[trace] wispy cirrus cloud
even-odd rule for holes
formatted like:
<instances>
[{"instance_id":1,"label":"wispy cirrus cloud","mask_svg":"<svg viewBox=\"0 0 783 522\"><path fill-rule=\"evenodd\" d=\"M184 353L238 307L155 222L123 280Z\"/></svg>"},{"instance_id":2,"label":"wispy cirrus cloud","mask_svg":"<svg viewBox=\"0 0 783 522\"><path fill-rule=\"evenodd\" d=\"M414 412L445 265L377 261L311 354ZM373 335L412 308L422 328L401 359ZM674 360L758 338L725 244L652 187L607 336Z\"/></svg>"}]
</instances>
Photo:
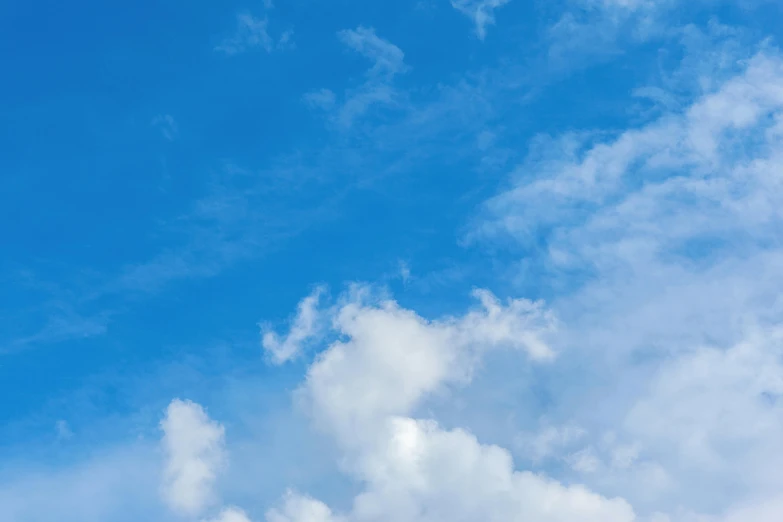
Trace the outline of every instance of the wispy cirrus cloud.
<instances>
[{"instance_id":1,"label":"wispy cirrus cloud","mask_svg":"<svg viewBox=\"0 0 783 522\"><path fill-rule=\"evenodd\" d=\"M684 10L697 10L710 6L710 0L700 0L696 2L684 3L673 0L569 0L564 3L564 8L545 30L545 43L548 47L548 57L553 66L566 69L583 67L597 60L604 60L627 53L636 47L651 41L676 41L689 26L677 15Z\"/></svg>"},{"instance_id":2,"label":"wispy cirrus cloud","mask_svg":"<svg viewBox=\"0 0 783 522\"><path fill-rule=\"evenodd\" d=\"M374 107L399 106L405 97L393 86L394 77L407 70L403 51L392 43L378 36L373 28L360 26L355 29L339 31L338 37L345 46L368 59L373 64L365 73L363 82L357 87L348 89L339 97L330 89L319 89L306 94L304 99L310 105L327 111L337 125L343 128L350 128L355 121Z\"/></svg>"},{"instance_id":3,"label":"wispy cirrus cloud","mask_svg":"<svg viewBox=\"0 0 783 522\"><path fill-rule=\"evenodd\" d=\"M231 56L245 52L260 49L270 54L277 49L285 49L292 45L293 30L288 29L275 38L269 31L269 16L258 17L246 12L237 15L236 27L234 35L222 41L219 45L215 47L215 51Z\"/></svg>"},{"instance_id":4,"label":"wispy cirrus cloud","mask_svg":"<svg viewBox=\"0 0 783 522\"><path fill-rule=\"evenodd\" d=\"M108 310L92 313L84 313L77 311L77 307L69 302L55 300L50 302L45 308L45 318L42 325L32 333L5 340L5 344L0 350L0 354L6 354L21 351L39 345L51 344L65 341L87 339L104 335L108 330L113 312Z\"/></svg>"},{"instance_id":5,"label":"wispy cirrus cloud","mask_svg":"<svg viewBox=\"0 0 783 522\"><path fill-rule=\"evenodd\" d=\"M476 35L482 42L485 38L488 27L495 24L495 18L494 11L508 3L511 0L451 0L452 7L471 19L475 26Z\"/></svg>"},{"instance_id":6,"label":"wispy cirrus cloud","mask_svg":"<svg viewBox=\"0 0 783 522\"><path fill-rule=\"evenodd\" d=\"M159 129L164 138L169 141L173 141L176 137L178 133L178 126L173 116L166 114L162 114L154 117L152 121L153 126Z\"/></svg>"},{"instance_id":7,"label":"wispy cirrus cloud","mask_svg":"<svg viewBox=\"0 0 783 522\"><path fill-rule=\"evenodd\" d=\"M282 162L274 168L252 171L232 165L225 165L212 179L203 195L193 200L186 212L162 222L161 232L170 237L169 246L148 259L126 264L118 273L108 277L104 286L95 290L95 296L120 293L154 293L171 282L185 279L211 277L236 264L254 258L277 247L283 242L311 226L314 220L326 219L334 212L335 196L321 199L314 203L307 199L308 193L298 193L302 198L296 198L296 189L307 179L297 179L297 173L304 178L309 175L306 166Z\"/></svg>"}]
</instances>

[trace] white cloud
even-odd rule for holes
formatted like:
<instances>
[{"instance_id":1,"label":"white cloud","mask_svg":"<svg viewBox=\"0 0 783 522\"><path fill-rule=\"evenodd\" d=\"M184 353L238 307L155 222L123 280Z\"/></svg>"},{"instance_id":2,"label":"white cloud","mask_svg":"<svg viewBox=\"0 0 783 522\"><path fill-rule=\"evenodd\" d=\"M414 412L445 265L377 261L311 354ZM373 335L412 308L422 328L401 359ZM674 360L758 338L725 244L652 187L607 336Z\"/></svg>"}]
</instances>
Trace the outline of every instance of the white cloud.
<instances>
[{"instance_id":1,"label":"white cloud","mask_svg":"<svg viewBox=\"0 0 783 522\"><path fill-rule=\"evenodd\" d=\"M611 9L619 9L631 11L641 9L649 9L673 4L674 0L579 0L583 4L594 8Z\"/></svg>"},{"instance_id":2,"label":"white cloud","mask_svg":"<svg viewBox=\"0 0 783 522\"><path fill-rule=\"evenodd\" d=\"M85 339L106 334L111 314L105 312L95 316L86 316L79 313L69 305L58 303L55 312L48 317L43 327L36 332L25 337L14 339L11 345L11 349L19 349L41 343L54 343L72 339Z\"/></svg>"},{"instance_id":3,"label":"white cloud","mask_svg":"<svg viewBox=\"0 0 783 522\"><path fill-rule=\"evenodd\" d=\"M197 515L217 500L214 487L218 472L225 466L224 427L209 418L201 406L192 402L175 399L171 402L161 423L163 433L162 444L165 456L162 490L166 502L172 510L182 514Z\"/></svg>"},{"instance_id":4,"label":"white cloud","mask_svg":"<svg viewBox=\"0 0 783 522\"><path fill-rule=\"evenodd\" d=\"M529 521L702 522L778 521L783 512L778 471L783 463L783 425L779 287L783 282L783 254L779 240L781 197L781 62L773 53L763 53L747 63L742 74L718 86L706 85L706 92L682 111L672 102L663 117L609 139L590 134L565 136L540 145L514 180L515 188L489 203L493 219L480 232L494 237L509 236L523 245L545 238L547 244L536 276L568 279L567 290L550 304L562 319L554 330L552 316L538 304L523 300L502 303L486 292L476 292L482 306L461 316L428 320L390 300L375 298L360 288L333 307L319 310L317 294L303 300L286 336L267 331L261 343L276 363L294 358L331 323L327 338L339 338L317 355L298 394L322 433L332 436L342 454L340 464L361 490L350 506L337 508L294 491L265 515L269 522ZM516 468L510 452L449 423L430 420L427 399L467 383L479 371L484 351L503 346L519 349L532 359L557 366L551 373L534 369L515 377L544 390L554 423L522 439L521 452L532 459L536 473ZM223 430L196 405L173 401L164 424L167 460L166 498L175 510L197 514L215 501L215 479L224 462ZM341 37L348 46L372 60L365 86L384 86L405 67L402 55L359 29ZM82 492L95 486L87 481L53 496L68 520L105 520L112 512L99 500L92 506ZM29 520L45 520L38 505L11 489L0 492L0 513ZM248 515L235 507L213 512L212 522L248 522ZM342 105L330 90L310 100L328 109ZM246 207L227 200L217 213L243 213ZM112 470L112 490L127 486ZM137 484L150 477L131 474Z\"/></svg>"},{"instance_id":5,"label":"white cloud","mask_svg":"<svg viewBox=\"0 0 783 522\"><path fill-rule=\"evenodd\" d=\"M250 522L250 520L246 513L240 509L233 507L227 507L222 510L216 517L204 522Z\"/></svg>"},{"instance_id":6,"label":"white cloud","mask_svg":"<svg viewBox=\"0 0 783 522\"><path fill-rule=\"evenodd\" d=\"M508 347L525 351L534 360L550 361L554 355L545 342L545 337L553 328L552 319L539 304L524 300L513 300L503 305L485 290L476 292L482 306L459 318L428 321L390 301L372 302L368 288L357 288L346 301L333 312L333 328L338 335L349 340L332 344L309 369L303 393L314 415L321 425L345 441L365 436L364 430L376 425L381 419L409 413L425 395L436 391L445 384L463 382L469 378L482 351L494 347Z\"/></svg>"},{"instance_id":7,"label":"white cloud","mask_svg":"<svg viewBox=\"0 0 783 522\"><path fill-rule=\"evenodd\" d=\"M605 499L579 486L566 487L544 477L527 472L515 472L510 454L503 448L479 444L475 437L462 430L442 430L435 422L395 417L388 422L388 432L363 463L363 474L371 485L368 491L356 499L354 508L357 520L372 520L379 516L388 520L525 521L602 521L609 522L630 521L634 519L633 511L625 501Z\"/></svg>"},{"instance_id":8,"label":"white cloud","mask_svg":"<svg viewBox=\"0 0 783 522\"><path fill-rule=\"evenodd\" d=\"M475 30L477 35L480 40L485 40L487 27L495 23L494 10L508 3L510 0L451 0L451 5L456 9L471 19L475 25Z\"/></svg>"},{"instance_id":9,"label":"white cloud","mask_svg":"<svg viewBox=\"0 0 783 522\"><path fill-rule=\"evenodd\" d=\"M522 239L536 227L564 222L576 218L580 208L592 210L584 229L600 240L599 244L580 241L556 246L554 261L564 264L576 256L594 263L602 262L603 255L622 256L647 249L650 254L676 250L677 243L714 232L718 237L736 233L758 240L768 235L780 216L772 199L781 192L772 173L780 160L774 145L780 138L779 112L783 105L783 92L779 86L783 68L777 59L760 55L750 62L744 74L727 82L719 91L706 95L681 114L669 114L640 129L627 131L611 142L595 144L586 148L573 137L559 141L558 153L547 152L550 159L529 167L540 170L533 182L521 184L490 202L491 210L501 218L489 227L503 229ZM628 193L630 176L650 181ZM693 205L678 204L682 197L690 197ZM566 231L561 240L579 239ZM683 219L681 212L687 212L690 219ZM620 249L634 247L634 252Z\"/></svg>"},{"instance_id":10,"label":"white cloud","mask_svg":"<svg viewBox=\"0 0 783 522\"><path fill-rule=\"evenodd\" d=\"M68 440L72 438L74 434L69 425L67 421L63 420L58 420L55 425L58 440Z\"/></svg>"},{"instance_id":11,"label":"white cloud","mask_svg":"<svg viewBox=\"0 0 783 522\"><path fill-rule=\"evenodd\" d=\"M585 448L568 456L566 459L570 466L576 471L580 473L595 473L601 466L601 462L597 456L591 448Z\"/></svg>"},{"instance_id":12,"label":"white cloud","mask_svg":"<svg viewBox=\"0 0 783 522\"><path fill-rule=\"evenodd\" d=\"M352 49L374 63L373 67L368 72L369 76L392 76L405 70L404 54L400 48L390 42L379 37L373 28L360 26L353 30L343 30L338 33L338 37L343 44Z\"/></svg>"},{"instance_id":13,"label":"white cloud","mask_svg":"<svg viewBox=\"0 0 783 522\"><path fill-rule=\"evenodd\" d=\"M629 468L638 460L641 449L640 444L636 443L634 444L618 445L612 448L611 453L611 465L616 468L625 469Z\"/></svg>"},{"instance_id":14,"label":"white cloud","mask_svg":"<svg viewBox=\"0 0 783 522\"><path fill-rule=\"evenodd\" d=\"M296 47L293 39L294 33L293 29L287 29L280 34L277 45L278 49L292 49Z\"/></svg>"},{"instance_id":15,"label":"white cloud","mask_svg":"<svg viewBox=\"0 0 783 522\"><path fill-rule=\"evenodd\" d=\"M400 95L393 85L394 78L407 70L402 49L378 36L373 28L360 26L353 30L343 30L338 33L338 37L344 45L371 61L373 65L366 71L364 80L358 87L346 90L341 101L330 89L319 89L306 94L305 101L309 104L327 111L338 126L345 129L351 127L356 120L374 107L390 107L401 105Z\"/></svg>"},{"instance_id":16,"label":"white cloud","mask_svg":"<svg viewBox=\"0 0 783 522\"><path fill-rule=\"evenodd\" d=\"M549 61L560 67L583 66L587 58L593 55L609 55L626 51L630 44L642 42L661 37L676 36L679 30L679 20L671 20L667 17L678 4L677 0L571 0L566 5L570 5L553 25L548 28L549 50Z\"/></svg>"},{"instance_id":17,"label":"white cloud","mask_svg":"<svg viewBox=\"0 0 783 522\"><path fill-rule=\"evenodd\" d=\"M248 13L242 13L237 16L237 25L236 34L232 37L224 41L215 50L230 55L234 55L250 49L261 47L267 52L273 51L273 40L268 31L268 18L257 18Z\"/></svg>"},{"instance_id":18,"label":"white cloud","mask_svg":"<svg viewBox=\"0 0 783 522\"><path fill-rule=\"evenodd\" d=\"M582 449L565 443L555 456L568 459L581 471L598 470L582 477L586 484L603 493L624 496L642 513L667 512L672 522L735 520L743 506L779 506L783 447L783 371L780 333L782 304L777 291L783 284L783 245L779 232L783 224L783 153L783 60L769 48L743 63L742 71L721 83L705 82L705 91L682 110L674 106L654 121L610 139L573 135L541 141L516 174L513 188L487 203L491 217L478 232L524 246L538 242L530 260L542 281L566 281L567 291L550 303L563 325L552 341L562 355L564 377L573 376L570 387L549 388L554 423L574 423L587 430ZM781 513L774 507L757 515L758 520Z\"/></svg>"},{"instance_id":19,"label":"white cloud","mask_svg":"<svg viewBox=\"0 0 783 522\"><path fill-rule=\"evenodd\" d=\"M721 522L744 522L748 521L759 522L778 522L783 516L783 499L772 500L774 501L761 502L740 507L734 510L721 520Z\"/></svg>"},{"instance_id":20,"label":"white cloud","mask_svg":"<svg viewBox=\"0 0 783 522\"><path fill-rule=\"evenodd\" d=\"M109 520L120 522L134 522L140 520L164 520L163 515L158 508L156 473L158 458L153 448L131 444L116 448L103 448L87 458L67 467L51 466L46 467L25 465L21 469L14 464L15 458L5 459L0 470L0 520L11 522L102 522Z\"/></svg>"},{"instance_id":21,"label":"white cloud","mask_svg":"<svg viewBox=\"0 0 783 522\"><path fill-rule=\"evenodd\" d=\"M412 278L412 275L410 267L403 259L398 262L398 275L404 285L407 285Z\"/></svg>"},{"instance_id":22,"label":"white cloud","mask_svg":"<svg viewBox=\"0 0 783 522\"><path fill-rule=\"evenodd\" d=\"M299 394L322 432L331 434L344 453L344 468L364 484L365 490L355 498L351 512L338 515L322 502L292 492L287 495L281 508L268 511L267 522L358 521L515 521L536 520L542 522L632 522L635 513L624 500L604 498L579 486L565 486L536 474L515 471L510 453L500 447L480 444L474 436L462 429L444 430L435 421L410 417L425 398L444 389L449 384L467 384L484 351L504 346L524 350L532 360L551 361L553 355L542 339L552 331L552 319L538 304L516 299L503 305L485 291L475 292L482 306L462 316L428 321L390 301L373 299L369 288L355 288L333 312L333 329L343 340L332 343L312 364Z\"/></svg>"},{"instance_id":23,"label":"white cloud","mask_svg":"<svg viewBox=\"0 0 783 522\"><path fill-rule=\"evenodd\" d=\"M335 517L329 507L325 504L308 496L289 491L285 496L282 508L276 509L270 509L266 515L267 522L338 522L341 517Z\"/></svg>"},{"instance_id":24,"label":"white cloud","mask_svg":"<svg viewBox=\"0 0 783 522\"><path fill-rule=\"evenodd\" d=\"M743 483L739 488L757 493L765 490L769 493L779 492L783 483L777 471L783 462L783 410L779 401L783 398L783 336L780 331L754 333L736 346L725 349L703 347L663 364L650 384L649 389L631 409L625 419L626 430L638 438L644 439L650 449L664 456L668 463L678 462L682 474L695 472L743 476Z\"/></svg>"},{"instance_id":25,"label":"white cloud","mask_svg":"<svg viewBox=\"0 0 783 522\"><path fill-rule=\"evenodd\" d=\"M219 473L226 468L225 430L222 425L210 419L202 407L196 403L175 399L168 406L165 417L161 424L164 433L162 441L165 457L164 473L162 487L165 500L169 508L178 514L193 517L201 515L208 509L217 505L216 483ZM245 511L235 506L222 506L214 517L204 518L200 522L252 522Z\"/></svg>"},{"instance_id":26,"label":"white cloud","mask_svg":"<svg viewBox=\"0 0 783 522\"><path fill-rule=\"evenodd\" d=\"M233 36L226 39L214 49L229 56L256 49L262 49L268 53L281 49L292 47L293 30L285 30L278 38L273 37L269 30L269 19L265 16L260 18L246 12L237 15L237 27ZM267 10L272 7L271 2L266 5Z\"/></svg>"},{"instance_id":27,"label":"white cloud","mask_svg":"<svg viewBox=\"0 0 783 522\"><path fill-rule=\"evenodd\" d=\"M297 314L293 321L289 331L285 338L281 339L279 335L265 327L262 337L262 345L273 364L282 364L295 358L301 354L303 348L303 344L312 339L318 333L320 319L317 307L324 289L320 287L315 289L313 293L300 302Z\"/></svg>"},{"instance_id":28,"label":"white cloud","mask_svg":"<svg viewBox=\"0 0 783 522\"><path fill-rule=\"evenodd\" d=\"M566 425L561 427L551 426L546 426L536 433L530 434L521 434L517 436L517 445L522 453L529 456L534 463L538 463L561 453L563 449L568 448L577 443L586 436L585 430L575 425Z\"/></svg>"},{"instance_id":29,"label":"white cloud","mask_svg":"<svg viewBox=\"0 0 783 522\"><path fill-rule=\"evenodd\" d=\"M312 107L319 108L323 110L329 110L333 108L336 102L336 96L334 92L329 89L324 88L306 93L304 97L305 102Z\"/></svg>"},{"instance_id":30,"label":"white cloud","mask_svg":"<svg viewBox=\"0 0 783 522\"><path fill-rule=\"evenodd\" d=\"M173 141L176 137L178 133L178 127L174 119L171 115L166 114L162 115L157 115L152 121L152 125L158 128L166 140Z\"/></svg>"},{"instance_id":31,"label":"white cloud","mask_svg":"<svg viewBox=\"0 0 783 522\"><path fill-rule=\"evenodd\" d=\"M460 521L560 521L629 522L635 519L633 511L625 501L605 499L579 486L567 487L538 475L527 472L515 472L510 454L502 448L479 444L475 437L462 430L443 430L435 422L402 417L386 419L383 433L358 459L359 476L367 483L367 489L355 499L350 520L427 521L451 520Z\"/></svg>"}]
</instances>

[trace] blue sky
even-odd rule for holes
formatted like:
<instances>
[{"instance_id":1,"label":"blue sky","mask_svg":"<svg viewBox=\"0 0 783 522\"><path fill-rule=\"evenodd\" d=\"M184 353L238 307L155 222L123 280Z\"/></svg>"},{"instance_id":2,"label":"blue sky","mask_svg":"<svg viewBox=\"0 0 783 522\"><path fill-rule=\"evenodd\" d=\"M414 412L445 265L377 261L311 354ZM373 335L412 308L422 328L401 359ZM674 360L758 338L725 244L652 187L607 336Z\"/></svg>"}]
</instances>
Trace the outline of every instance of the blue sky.
<instances>
[{"instance_id":1,"label":"blue sky","mask_svg":"<svg viewBox=\"0 0 783 522\"><path fill-rule=\"evenodd\" d=\"M386 2L283 0L247 2L69 2L7 0L0 4L0 209L2 224L0 267L0 519L12 521L417 522L507 520L539 522L773 522L783 518L780 470L783 447L783 309L777 292L783 283L783 95L782 4L771 0L426 0Z\"/></svg>"}]
</instances>

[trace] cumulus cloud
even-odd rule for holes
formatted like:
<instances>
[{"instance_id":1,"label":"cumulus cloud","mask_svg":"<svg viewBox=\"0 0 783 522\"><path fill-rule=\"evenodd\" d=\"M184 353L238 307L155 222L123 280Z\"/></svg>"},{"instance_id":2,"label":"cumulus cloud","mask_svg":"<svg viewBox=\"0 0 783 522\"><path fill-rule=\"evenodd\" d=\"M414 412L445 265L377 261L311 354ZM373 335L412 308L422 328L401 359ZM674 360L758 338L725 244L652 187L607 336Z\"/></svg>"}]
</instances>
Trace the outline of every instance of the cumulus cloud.
<instances>
[{"instance_id":1,"label":"cumulus cloud","mask_svg":"<svg viewBox=\"0 0 783 522\"><path fill-rule=\"evenodd\" d=\"M367 485L367 489L356 497L351 514L335 516L324 504L305 497L286 500L285 514L273 509L268 516L268 522L303 522L311 519L292 513L291 504L317 512L319 517L311 520L335 521L339 520L430 521L450 520L470 522L478 520L497 521L553 521L628 522L635 520L633 510L624 500L606 499L579 486L566 487L556 482L528 472L515 472L510 454L500 447L480 445L473 436L462 430L442 430L435 422L408 418L390 418L382 435L368 452L362 455L359 475Z\"/></svg>"},{"instance_id":2,"label":"cumulus cloud","mask_svg":"<svg viewBox=\"0 0 783 522\"><path fill-rule=\"evenodd\" d=\"M544 432L526 437L575 468L587 485L628 498L639 511L667 511L668 521L733 520L749 506L779 506L781 483L778 474L783 436L781 305L777 290L783 285L783 246L779 232L783 223L783 154L783 59L770 48L743 62L741 71L720 82L706 83L704 92L682 109L671 109L646 125L626 130L609 139L588 134L541 139L515 175L513 187L487 203L488 219L479 225L478 235L536 250L529 260L543 281L557 281L568 289L551 303L563 326L553 341L562 353L563 375L581 375L571 389L547 387L558 423L573 423L586 431L578 440ZM758 520L780 511L759 508Z\"/></svg>"},{"instance_id":3,"label":"cumulus cloud","mask_svg":"<svg viewBox=\"0 0 783 522\"><path fill-rule=\"evenodd\" d=\"M486 291L475 292L481 306L461 316L428 321L388 300L372 298L369 288L356 288L333 311L333 328L341 340L332 343L314 361L298 394L322 432L330 434L344 453L344 468L366 487L354 500L350 513L336 513L320 501L291 491L281 507L267 512L267 522L362 521L516 520L629 522L635 519L632 508L622 499L607 499L579 486L566 486L534 473L515 471L510 452L497 446L483 445L470 433L461 429L446 430L433 420L412 417L424 399L450 385L467 384L486 349L503 348L519 349L535 362L552 361L553 355L544 339L553 329L553 320L540 304L517 299L502 303Z\"/></svg>"},{"instance_id":4,"label":"cumulus cloud","mask_svg":"<svg viewBox=\"0 0 783 522\"><path fill-rule=\"evenodd\" d=\"M201 406L192 402L175 399L171 402L161 423L163 434L162 443L165 459L162 489L164 499L170 508L176 512L188 515L197 515L216 501L215 482L218 474L225 464L224 429L222 425L211 420Z\"/></svg>"},{"instance_id":5,"label":"cumulus cloud","mask_svg":"<svg viewBox=\"0 0 783 522\"><path fill-rule=\"evenodd\" d=\"M471 19L475 25L476 34L480 40L485 40L487 27L495 23L494 10L508 3L510 0L451 0L451 5L456 9Z\"/></svg>"},{"instance_id":6,"label":"cumulus cloud","mask_svg":"<svg viewBox=\"0 0 783 522\"><path fill-rule=\"evenodd\" d=\"M285 335L264 328L261 343L272 363L283 364L320 344L295 395L320 434L330 438L340 454L339 465L360 492L340 508L291 489L265 516L267 522L514 522L778 522L783 516L783 339L779 290L783 285L783 246L780 234L783 203L783 60L769 49L741 64L741 72L722 82L705 82L703 92L681 109L673 102L653 121L613 134L587 132L537 140L527 161L514 173L511 188L489 201L475 237L523 248L541 287L553 281L559 290L546 305L521 298L503 301L483 289L475 292L476 306L459 315L429 319L361 285L355 288L324 308L321 289L302 300ZM175 512L206 522L249 522L251 516L237 507L218 507L215 482L225 464L224 429L197 404L174 400L163 419L164 499ZM528 359L517 379L543 403L541 420L526 425L511 451L467 428L459 418L437 420L427 401L459 393L480 373L486 353L502 349L515 350ZM324 88L306 99L349 124L372 106L395 99L392 79L406 69L402 50L361 27L338 35L346 46L371 61L361 86L340 96ZM66 520L104 520L141 497L128 484L148 484L149 474L125 462L107 464L87 480L69 475L56 483L43 480L35 489L53 491L51 498ZM0 488L0 512L10 519L45 520L41 502L16 488ZM651 2L605 1L602 7L643 14ZM476 17L481 5L498 7L502 2L454 2ZM124 502L108 508L103 499L128 489ZM83 494L100 491L92 505Z\"/></svg>"},{"instance_id":7,"label":"cumulus cloud","mask_svg":"<svg viewBox=\"0 0 783 522\"><path fill-rule=\"evenodd\" d=\"M534 360L549 361L554 355L544 338L553 328L553 319L540 304L524 300L512 300L504 305L486 291L476 291L481 307L469 312L462 317L428 321L388 300L373 301L369 288L358 287L332 313L332 326L335 334L347 340L333 343L318 358L308 371L305 383L301 392L319 423L344 441L362 437L383 419L409 413L425 395L436 391L445 384L468 381L484 350L500 347L514 348L525 352Z\"/></svg>"},{"instance_id":8,"label":"cumulus cloud","mask_svg":"<svg viewBox=\"0 0 783 522\"><path fill-rule=\"evenodd\" d=\"M384 519L389 520L527 521L594 521L617 522L634 520L633 510L624 500L606 499L579 486L568 487L539 475L515 471L510 453L501 447L480 444L474 436L460 429L444 430L432 421L403 418L393 418L388 421L387 431L362 462L362 474L370 484L369 490L357 498L354 507L356 520Z\"/></svg>"}]
</instances>

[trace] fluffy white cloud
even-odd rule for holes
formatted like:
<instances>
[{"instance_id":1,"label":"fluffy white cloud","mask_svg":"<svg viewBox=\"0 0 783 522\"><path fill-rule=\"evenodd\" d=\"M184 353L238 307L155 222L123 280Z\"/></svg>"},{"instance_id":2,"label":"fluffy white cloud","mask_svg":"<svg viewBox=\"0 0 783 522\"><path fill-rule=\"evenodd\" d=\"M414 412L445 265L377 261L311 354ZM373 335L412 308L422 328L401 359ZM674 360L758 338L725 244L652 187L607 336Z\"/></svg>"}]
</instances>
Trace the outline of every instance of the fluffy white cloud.
<instances>
[{"instance_id":1,"label":"fluffy white cloud","mask_svg":"<svg viewBox=\"0 0 783 522\"><path fill-rule=\"evenodd\" d=\"M634 520L633 510L624 500L609 500L578 486L567 487L544 477L528 472L515 472L511 456L508 451L500 447L480 444L474 436L462 430L443 430L433 421L398 417L387 420L385 433L360 460L361 475L369 485L368 490L355 499L353 516L355 520L422 521L520 521L535 520L543 522L565 521L628 522Z\"/></svg>"},{"instance_id":2,"label":"fluffy white cloud","mask_svg":"<svg viewBox=\"0 0 783 522\"><path fill-rule=\"evenodd\" d=\"M162 444L165 456L165 462L162 488L165 500L171 509L182 514L197 515L216 500L214 486L218 473L225 464L224 427L211 420L201 406L192 402L175 399L171 402L161 423L163 433Z\"/></svg>"},{"instance_id":3,"label":"fluffy white cloud","mask_svg":"<svg viewBox=\"0 0 783 522\"><path fill-rule=\"evenodd\" d=\"M281 508L268 511L268 522L361 521L494 521L589 522L629 522L635 519L633 510L623 499L607 499L579 486L566 486L533 473L515 471L510 453L500 447L480 444L474 436L461 429L445 430L432 420L411 418L423 399L450 384L467 383L485 350L500 347L520 349L535 361L551 361L554 355L543 339L553 330L552 317L538 304L518 299L502 304L486 291L475 292L482 306L462 316L428 321L390 301L372 299L369 289L357 288L331 311L333 328L340 338L316 358L299 393L321 430L332 435L344 454L344 469L365 485L365 490L355 498L350 513L337 515L322 502L290 492Z\"/></svg>"},{"instance_id":4,"label":"fluffy white cloud","mask_svg":"<svg viewBox=\"0 0 783 522\"><path fill-rule=\"evenodd\" d=\"M582 372L569 390L550 387L554 422L582 426L587 434L575 440L543 433L526 437L576 468L584 482L602 492L623 495L641 512L666 511L671 522L737 520L738 514L759 511L747 520L779 517L783 433L781 305L777 290L783 285L783 244L779 232L783 223L783 60L769 48L742 64L742 70L724 81L705 83L705 91L683 110L671 110L641 128L627 130L608 140L575 135L541 141L516 175L516 185L487 204L492 217L481 226L480 234L509 238L521 246L545 239L544 253L528 264L543 277L569 281L569 290L551 303L563 325L553 343Z\"/></svg>"},{"instance_id":5,"label":"fluffy white cloud","mask_svg":"<svg viewBox=\"0 0 783 522\"><path fill-rule=\"evenodd\" d=\"M179 514L194 517L203 513L207 508L215 505L217 498L215 487L219 473L226 465L225 430L222 425L210 419L202 407L196 403L175 399L169 405L161 425L164 433L162 441L166 459L162 486L166 502L171 509ZM213 517L202 519L202 522L252 522L244 510L234 506L225 506Z\"/></svg>"},{"instance_id":6,"label":"fluffy white cloud","mask_svg":"<svg viewBox=\"0 0 783 522\"><path fill-rule=\"evenodd\" d=\"M553 319L539 304L524 300L512 300L504 307L488 292L476 291L482 306L462 317L428 321L388 300L373 303L368 288L357 288L347 300L331 311L333 328L338 335L346 339L332 344L309 369L305 383L300 393L321 426L336 434L342 442L360 438L388 416L408 414L428 394L435 392L445 384L466 382L484 350L495 347L508 347L524 350L535 360L550 360L554 355L543 339L553 329Z\"/></svg>"},{"instance_id":7,"label":"fluffy white cloud","mask_svg":"<svg viewBox=\"0 0 783 522\"><path fill-rule=\"evenodd\" d=\"M742 72L717 85L706 81L704 93L683 109L671 109L656 120L608 138L588 134L541 141L515 177L513 188L489 202L490 221L481 226L480 235L513 240L518 245L546 242L543 256L527 258L544 286L550 277L566 289L547 305L558 313L558 325L542 304L525 300L500 301L486 291L475 292L480 305L462 315L429 320L360 286L330 307L320 308L321 290L303 300L285 336L266 329L261 342L272 363L280 364L298 357L310 343L323 343L296 395L322 434L330 435L341 453L340 466L361 490L349 507L336 508L309 496L290 491L266 516L268 522L467 522L485 521L588 522L777 522L783 518L783 340L779 288L783 287L783 245L780 234L783 203L783 60L769 50L742 64ZM432 396L444 397L472 381L486 351L510 347L553 369L541 372L541 364L530 364L524 376L546 393L547 409L540 432L528 425L516 442L516 466L510 451L455 426L462 418L437 423L425 407ZM218 510L214 485L225 460L223 429L196 404L173 400L162 423L165 455L164 499L176 512L214 522L249 522L249 515L234 506ZM66 520L103 520L145 495L129 491L151 475L123 462L102 467L88 480L41 481L36 490L53 490L50 501ZM327 90L311 95L312 104L357 115L390 89L391 78L405 69L402 51L365 28L340 33L341 41L373 62L361 87L339 98ZM18 488L0 488L0 512L11 520L45 520L52 511ZM91 505L83 492L96 490L107 492ZM127 487L126 499L109 506L104 497L120 497ZM629 12L642 3L614 2Z\"/></svg>"}]
</instances>

